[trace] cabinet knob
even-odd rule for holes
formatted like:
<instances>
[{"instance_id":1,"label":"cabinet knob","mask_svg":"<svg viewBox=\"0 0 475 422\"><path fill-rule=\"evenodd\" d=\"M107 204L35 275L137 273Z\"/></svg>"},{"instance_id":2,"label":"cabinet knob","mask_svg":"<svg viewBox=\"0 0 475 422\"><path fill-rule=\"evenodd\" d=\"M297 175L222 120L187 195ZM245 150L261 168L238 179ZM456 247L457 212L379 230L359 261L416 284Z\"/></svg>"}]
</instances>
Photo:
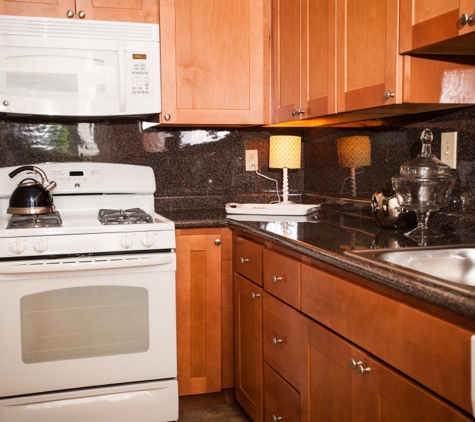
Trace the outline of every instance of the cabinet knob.
<instances>
[{"instance_id":1,"label":"cabinet knob","mask_svg":"<svg viewBox=\"0 0 475 422\"><path fill-rule=\"evenodd\" d=\"M305 113L305 110L304 110L300 108L296 109L295 108L292 112L293 117L294 116L301 115Z\"/></svg>"},{"instance_id":2,"label":"cabinet knob","mask_svg":"<svg viewBox=\"0 0 475 422\"><path fill-rule=\"evenodd\" d=\"M390 90L386 90L383 95L383 96L385 100L389 100L391 98L395 97L396 94L393 92L388 91Z\"/></svg>"},{"instance_id":3,"label":"cabinet knob","mask_svg":"<svg viewBox=\"0 0 475 422\"><path fill-rule=\"evenodd\" d=\"M359 365L363 363L360 361L355 361L354 359L350 359L349 364L350 368L353 370L355 370L358 364Z\"/></svg>"},{"instance_id":4,"label":"cabinet knob","mask_svg":"<svg viewBox=\"0 0 475 422\"><path fill-rule=\"evenodd\" d=\"M360 363L356 365L356 369L358 376L363 377L365 374L370 372L372 370L368 367L363 367L362 363Z\"/></svg>"},{"instance_id":5,"label":"cabinet knob","mask_svg":"<svg viewBox=\"0 0 475 422\"><path fill-rule=\"evenodd\" d=\"M284 278L274 275L272 277L272 281L273 283L277 283L278 281L282 281L283 279Z\"/></svg>"},{"instance_id":6,"label":"cabinet knob","mask_svg":"<svg viewBox=\"0 0 475 422\"><path fill-rule=\"evenodd\" d=\"M259 298L261 295L258 293L256 293L252 292L251 294L251 298L254 299Z\"/></svg>"},{"instance_id":7,"label":"cabinet knob","mask_svg":"<svg viewBox=\"0 0 475 422\"><path fill-rule=\"evenodd\" d=\"M171 119L171 115L169 114L165 114L164 117L165 120L168 121Z\"/></svg>"},{"instance_id":8,"label":"cabinet knob","mask_svg":"<svg viewBox=\"0 0 475 422\"><path fill-rule=\"evenodd\" d=\"M466 13L463 13L460 18L459 21L460 25L463 26L467 24L467 23L470 24L474 23L475 19L475 12L474 10L470 16Z\"/></svg>"},{"instance_id":9,"label":"cabinet knob","mask_svg":"<svg viewBox=\"0 0 475 422\"><path fill-rule=\"evenodd\" d=\"M86 14L84 11L79 11L78 16L81 20L82 19L85 18Z\"/></svg>"},{"instance_id":10,"label":"cabinet knob","mask_svg":"<svg viewBox=\"0 0 475 422\"><path fill-rule=\"evenodd\" d=\"M275 337L273 337L272 341L273 345L277 346L279 344L283 343L283 340L281 339L279 339Z\"/></svg>"},{"instance_id":11,"label":"cabinet knob","mask_svg":"<svg viewBox=\"0 0 475 422\"><path fill-rule=\"evenodd\" d=\"M9 102L6 100L4 100L2 104L4 104L2 105L6 107L9 106Z\"/></svg>"},{"instance_id":12,"label":"cabinet knob","mask_svg":"<svg viewBox=\"0 0 475 422\"><path fill-rule=\"evenodd\" d=\"M251 261L250 260L249 258L248 258L241 257L241 263L243 264Z\"/></svg>"},{"instance_id":13,"label":"cabinet knob","mask_svg":"<svg viewBox=\"0 0 475 422\"><path fill-rule=\"evenodd\" d=\"M70 18L74 17L74 13L75 15L74 11L70 10L68 10L67 13L67 17Z\"/></svg>"},{"instance_id":14,"label":"cabinet knob","mask_svg":"<svg viewBox=\"0 0 475 422\"><path fill-rule=\"evenodd\" d=\"M283 418L279 416L273 415L272 418L273 422L276 422L282 420Z\"/></svg>"},{"instance_id":15,"label":"cabinet knob","mask_svg":"<svg viewBox=\"0 0 475 422\"><path fill-rule=\"evenodd\" d=\"M220 238L216 238L218 239L215 239L214 244L218 246L221 245L222 242Z\"/></svg>"}]
</instances>

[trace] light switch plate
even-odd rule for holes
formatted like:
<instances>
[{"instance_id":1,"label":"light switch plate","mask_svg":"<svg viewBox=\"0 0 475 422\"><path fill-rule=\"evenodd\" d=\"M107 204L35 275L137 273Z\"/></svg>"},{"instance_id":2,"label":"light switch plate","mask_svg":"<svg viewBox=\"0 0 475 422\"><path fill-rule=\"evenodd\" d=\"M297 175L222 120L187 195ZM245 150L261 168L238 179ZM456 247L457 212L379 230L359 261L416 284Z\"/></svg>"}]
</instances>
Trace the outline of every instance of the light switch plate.
<instances>
[{"instance_id":1,"label":"light switch plate","mask_svg":"<svg viewBox=\"0 0 475 422\"><path fill-rule=\"evenodd\" d=\"M457 159L457 132L447 132L441 134L441 161L449 166L453 169L457 168L456 167Z\"/></svg>"}]
</instances>

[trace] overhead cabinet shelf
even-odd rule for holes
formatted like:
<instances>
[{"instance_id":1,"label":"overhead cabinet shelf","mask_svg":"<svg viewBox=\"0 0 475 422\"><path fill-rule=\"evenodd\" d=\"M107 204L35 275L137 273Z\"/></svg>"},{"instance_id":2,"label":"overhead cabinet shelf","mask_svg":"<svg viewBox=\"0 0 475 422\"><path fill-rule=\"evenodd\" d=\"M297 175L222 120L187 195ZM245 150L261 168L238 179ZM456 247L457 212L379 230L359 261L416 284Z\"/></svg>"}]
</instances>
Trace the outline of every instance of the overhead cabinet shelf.
<instances>
[{"instance_id":1,"label":"overhead cabinet shelf","mask_svg":"<svg viewBox=\"0 0 475 422\"><path fill-rule=\"evenodd\" d=\"M342 0L273 0L273 124L288 126L317 126L463 106L474 103L474 96L466 92L474 90L454 90L454 85L462 81L471 81L475 63L472 57L460 56L418 56L400 55L400 45L403 52L410 50L412 13L418 10L434 10L433 2L423 1L403 0L400 13L397 0L356 0L349 2ZM475 30L475 24L468 23L465 28L450 37ZM445 1L436 1L441 9Z\"/></svg>"}]
</instances>

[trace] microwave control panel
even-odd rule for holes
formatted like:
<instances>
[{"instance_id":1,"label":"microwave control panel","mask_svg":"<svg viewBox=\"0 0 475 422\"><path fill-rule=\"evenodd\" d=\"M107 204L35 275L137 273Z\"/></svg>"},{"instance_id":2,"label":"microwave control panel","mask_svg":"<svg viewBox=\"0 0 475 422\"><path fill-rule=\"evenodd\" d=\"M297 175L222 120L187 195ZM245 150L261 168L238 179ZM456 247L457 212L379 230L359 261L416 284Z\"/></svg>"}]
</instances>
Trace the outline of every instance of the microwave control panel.
<instances>
[{"instance_id":1,"label":"microwave control panel","mask_svg":"<svg viewBox=\"0 0 475 422\"><path fill-rule=\"evenodd\" d=\"M147 64L147 54L132 54L133 61L131 85L132 94L137 95L150 93L150 74Z\"/></svg>"}]
</instances>

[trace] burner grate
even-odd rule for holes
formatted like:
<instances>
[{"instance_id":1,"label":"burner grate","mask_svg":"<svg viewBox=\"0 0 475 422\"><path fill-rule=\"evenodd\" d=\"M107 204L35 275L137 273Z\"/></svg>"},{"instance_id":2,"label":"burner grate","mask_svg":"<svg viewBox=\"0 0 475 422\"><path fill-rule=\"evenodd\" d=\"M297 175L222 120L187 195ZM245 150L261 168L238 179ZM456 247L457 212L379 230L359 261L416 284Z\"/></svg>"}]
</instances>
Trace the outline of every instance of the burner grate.
<instances>
[{"instance_id":1,"label":"burner grate","mask_svg":"<svg viewBox=\"0 0 475 422\"><path fill-rule=\"evenodd\" d=\"M153 223L153 218L143 210L139 208L125 209L102 209L99 211L98 218L102 225L124 224L142 224Z\"/></svg>"},{"instance_id":2,"label":"burner grate","mask_svg":"<svg viewBox=\"0 0 475 422\"><path fill-rule=\"evenodd\" d=\"M50 212L52 213L40 214L14 214L10 219L6 228L8 229L25 228L39 228L58 227L62 227L62 220L58 212Z\"/></svg>"}]
</instances>

